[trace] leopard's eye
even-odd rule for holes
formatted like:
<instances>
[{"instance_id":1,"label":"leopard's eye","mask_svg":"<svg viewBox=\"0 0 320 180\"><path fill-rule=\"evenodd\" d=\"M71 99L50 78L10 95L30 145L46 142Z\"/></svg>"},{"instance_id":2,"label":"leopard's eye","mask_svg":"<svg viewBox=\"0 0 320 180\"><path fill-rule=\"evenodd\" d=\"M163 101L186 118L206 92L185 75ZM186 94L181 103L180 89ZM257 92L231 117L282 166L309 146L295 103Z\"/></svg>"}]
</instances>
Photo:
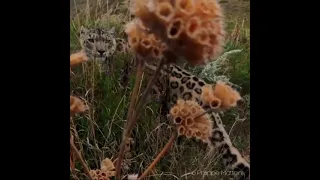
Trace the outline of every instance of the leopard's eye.
<instances>
[{"instance_id":1,"label":"leopard's eye","mask_svg":"<svg viewBox=\"0 0 320 180\"><path fill-rule=\"evenodd\" d=\"M94 41L94 39L88 39L89 42L93 43Z\"/></svg>"}]
</instances>

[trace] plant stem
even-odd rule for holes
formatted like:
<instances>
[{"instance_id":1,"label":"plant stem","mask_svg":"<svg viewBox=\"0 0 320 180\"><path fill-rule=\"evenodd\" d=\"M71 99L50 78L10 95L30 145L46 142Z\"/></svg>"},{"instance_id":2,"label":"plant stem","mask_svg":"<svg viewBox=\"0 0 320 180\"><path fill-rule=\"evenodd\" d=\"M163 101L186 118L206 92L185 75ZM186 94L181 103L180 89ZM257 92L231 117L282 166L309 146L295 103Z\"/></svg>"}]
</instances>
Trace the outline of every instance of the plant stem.
<instances>
[{"instance_id":1,"label":"plant stem","mask_svg":"<svg viewBox=\"0 0 320 180\"><path fill-rule=\"evenodd\" d=\"M152 87L156 81L157 78L161 71L162 67L164 64L164 59L161 59L159 64L152 78L149 82L145 91L138 103L136 109L132 114L132 119L128 124L128 133L130 134L133 127L134 127L137 120L140 112L145 105L147 101L146 101L152 89Z\"/></svg>"},{"instance_id":2,"label":"plant stem","mask_svg":"<svg viewBox=\"0 0 320 180\"><path fill-rule=\"evenodd\" d=\"M120 145L120 150L118 156L122 155L123 158L122 152L124 155L124 152L126 141L128 137L126 136L127 132L128 123L131 121L132 115L134 108L135 103L138 96L139 89L139 85L141 81L143 72L143 62L141 58L137 57L138 65L137 69L135 82L133 91L131 95L131 97L129 107L127 115L127 121L125 125L123 133L123 137L122 141ZM117 158L116 169L116 175L117 179L120 179L120 175L122 159L119 162L119 158ZM123 148L123 153L122 151Z\"/></svg>"},{"instance_id":3,"label":"plant stem","mask_svg":"<svg viewBox=\"0 0 320 180\"><path fill-rule=\"evenodd\" d=\"M72 137L70 140L70 147L77 157L77 159L79 159L83 167L85 172L89 178L91 180L92 180L92 178L90 174L90 171L87 165L83 159L80 152L79 152L74 143L71 139L73 139Z\"/></svg>"},{"instance_id":4,"label":"plant stem","mask_svg":"<svg viewBox=\"0 0 320 180\"><path fill-rule=\"evenodd\" d=\"M162 67L164 63L164 59L161 59L159 65L154 73L152 78L149 82L146 89L138 103L135 110L134 111L133 106L131 110L129 108L129 112L132 111L129 118L127 121L124 131L122 141L120 145L120 150L118 154L118 157L116 165L116 180L120 180L120 176L121 166L124 154L125 146L126 142L130 135L132 130L136 123L137 119L138 116L142 108L145 104L149 94L151 91L152 87L155 82L157 78L157 77L161 71ZM136 82L135 85L134 90L135 88L139 89L139 80L137 84ZM129 102L133 104L137 101ZM132 96L134 95L133 93Z\"/></svg>"},{"instance_id":5,"label":"plant stem","mask_svg":"<svg viewBox=\"0 0 320 180\"><path fill-rule=\"evenodd\" d=\"M165 146L154 160L146 170L142 173L140 177L138 177L138 180L140 180L146 176L148 175L148 174L155 166L165 154L165 153L169 151L173 143L177 136L177 132L175 131L174 131L171 137Z\"/></svg>"},{"instance_id":6,"label":"plant stem","mask_svg":"<svg viewBox=\"0 0 320 180\"><path fill-rule=\"evenodd\" d=\"M138 65L136 77L134 88L131 96L130 103L127 116L127 124L126 124L127 126L129 121L130 122L134 108L134 106L137 101L138 94L139 90L139 86L142 78L143 70L143 65L144 65L142 60L138 57L137 56L138 64Z\"/></svg>"}]
</instances>

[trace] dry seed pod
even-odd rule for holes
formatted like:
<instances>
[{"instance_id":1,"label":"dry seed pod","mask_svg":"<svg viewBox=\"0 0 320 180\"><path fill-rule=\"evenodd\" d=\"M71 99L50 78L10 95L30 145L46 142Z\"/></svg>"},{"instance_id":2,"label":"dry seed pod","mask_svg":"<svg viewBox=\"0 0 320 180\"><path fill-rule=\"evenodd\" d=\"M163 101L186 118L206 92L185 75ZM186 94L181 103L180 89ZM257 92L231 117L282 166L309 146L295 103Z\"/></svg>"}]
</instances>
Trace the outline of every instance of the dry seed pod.
<instances>
[{"instance_id":1,"label":"dry seed pod","mask_svg":"<svg viewBox=\"0 0 320 180\"><path fill-rule=\"evenodd\" d=\"M105 166L105 170L107 170L103 172L110 171L114 171L115 169L115 167L113 163L109 158L105 158L101 163L101 170L103 166L104 168Z\"/></svg>"},{"instance_id":2,"label":"dry seed pod","mask_svg":"<svg viewBox=\"0 0 320 180\"><path fill-rule=\"evenodd\" d=\"M185 25L186 30L185 30L187 35L192 39L196 40L197 36L196 36L201 27L200 25L201 21L199 17L194 17L190 18L186 23L186 27Z\"/></svg>"},{"instance_id":3,"label":"dry seed pod","mask_svg":"<svg viewBox=\"0 0 320 180\"><path fill-rule=\"evenodd\" d=\"M195 123L194 122L193 118L189 117L187 117L186 120L186 124L187 126L191 126Z\"/></svg>"},{"instance_id":4,"label":"dry seed pod","mask_svg":"<svg viewBox=\"0 0 320 180\"><path fill-rule=\"evenodd\" d=\"M222 18L222 10L217 2L218 1L212 0L196 0L194 5L196 10L195 14L204 18L208 18L210 17L211 19L218 18Z\"/></svg>"},{"instance_id":5,"label":"dry seed pod","mask_svg":"<svg viewBox=\"0 0 320 180\"><path fill-rule=\"evenodd\" d=\"M186 133L186 137L189 138L191 138L193 133L191 129L188 129Z\"/></svg>"},{"instance_id":6,"label":"dry seed pod","mask_svg":"<svg viewBox=\"0 0 320 180\"><path fill-rule=\"evenodd\" d=\"M194 101L190 101L178 100L176 105L174 105L170 111L171 112L170 114L173 118L175 124L179 124L177 128L179 135L184 135L188 137L188 138L193 137L195 137L199 139L203 139L203 137L202 133L205 133L205 138L207 138L208 139L211 135L210 131L213 127L213 123L212 122L207 114L203 114L204 110L202 108L198 103ZM177 117L176 113L178 112L178 111L178 107L180 110ZM193 118L196 117L195 119Z\"/></svg>"},{"instance_id":7,"label":"dry seed pod","mask_svg":"<svg viewBox=\"0 0 320 180\"><path fill-rule=\"evenodd\" d=\"M143 38L140 42L140 45L139 54L145 57L146 56L149 54L152 48L152 44L151 40L147 37Z\"/></svg>"},{"instance_id":8,"label":"dry seed pod","mask_svg":"<svg viewBox=\"0 0 320 180\"><path fill-rule=\"evenodd\" d=\"M203 101L204 105L207 105L211 107L209 108L216 109L220 108L220 107L222 103L222 100L215 96L214 90L213 90L211 85L206 85L202 87L202 91L201 98L200 96L202 103Z\"/></svg>"},{"instance_id":9,"label":"dry seed pod","mask_svg":"<svg viewBox=\"0 0 320 180\"><path fill-rule=\"evenodd\" d=\"M185 135L185 132L186 130L184 126L179 126L178 129L178 134L181 135Z\"/></svg>"},{"instance_id":10,"label":"dry seed pod","mask_svg":"<svg viewBox=\"0 0 320 180\"><path fill-rule=\"evenodd\" d=\"M109 177L111 177L115 176L116 172L114 171L109 171L108 173Z\"/></svg>"},{"instance_id":11,"label":"dry seed pod","mask_svg":"<svg viewBox=\"0 0 320 180\"><path fill-rule=\"evenodd\" d=\"M148 60L151 59L151 60L160 58L162 57L163 43L157 39L154 35L146 30L146 28L141 28L141 21L135 20L126 25L125 29L126 35L127 33L128 37L129 44L132 50L144 59Z\"/></svg>"},{"instance_id":12,"label":"dry seed pod","mask_svg":"<svg viewBox=\"0 0 320 180\"><path fill-rule=\"evenodd\" d=\"M221 100L217 98L215 98L211 101L210 106L210 108L214 109L218 109L221 105Z\"/></svg>"},{"instance_id":13,"label":"dry seed pod","mask_svg":"<svg viewBox=\"0 0 320 180\"><path fill-rule=\"evenodd\" d=\"M203 128L201 129L204 134L207 134L208 132L209 131L207 126L203 126L205 127L201 127Z\"/></svg>"},{"instance_id":14,"label":"dry seed pod","mask_svg":"<svg viewBox=\"0 0 320 180\"><path fill-rule=\"evenodd\" d=\"M187 123L185 119L182 119L181 123L180 124L186 128L187 128Z\"/></svg>"},{"instance_id":15,"label":"dry seed pod","mask_svg":"<svg viewBox=\"0 0 320 180\"><path fill-rule=\"evenodd\" d=\"M101 174L101 172L98 168L96 171L96 175L100 176L99 175Z\"/></svg>"},{"instance_id":16,"label":"dry seed pod","mask_svg":"<svg viewBox=\"0 0 320 180\"><path fill-rule=\"evenodd\" d=\"M135 36L132 36L128 38L129 44L129 45L133 50L137 51L139 44L139 37Z\"/></svg>"},{"instance_id":17,"label":"dry seed pod","mask_svg":"<svg viewBox=\"0 0 320 180\"><path fill-rule=\"evenodd\" d=\"M171 3L171 0L155 0L156 2L156 4L163 3L163 2L167 2Z\"/></svg>"},{"instance_id":18,"label":"dry seed pod","mask_svg":"<svg viewBox=\"0 0 320 180\"><path fill-rule=\"evenodd\" d=\"M182 107L179 112L179 116L180 115L183 117L185 117L189 115L189 112L187 108L183 107Z\"/></svg>"},{"instance_id":19,"label":"dry seed pod","mask_svg":"<svg viewBox=\"0 0 320 180\"><path fill-rule=\"evenodd\" d=\"M169 39L175 39L179 38L180 34L183 32L184 24L183 20L180 18L176 18L172 20L169 24L167 28L167 35Z\"/></svg>"},{"instance_id":20,"label":"dry seed pod","mask_svg":"<svg viewBox=\"0 0 320 180\"><path fill-rule=\"evenodd\" d=\"M177 16L190 15L194 13L195 9L195 5L193 0L176 0L175 3L175 7L177 10Z\"/></svg>"},{"instance_id":21,"label":"dry seed pod","mask_svg":"<svg viewBox=\"0 0 320 180\"><path fill-rule=\"evenodd\" d=\"M206 29L202 29L198 31L197 30L195 37L196 35L196 38L197 42L198 42L203 45L207 45L204 47L206 47L206 51L210 51L212 49L208 46L210 46L210 37L208 31Z\"/></svg>"},{"instance_id":22,"label":"dry seed pod","mask_svg":"<svg viewBox=\"0 0 320 180\"><path fill-rule=\"evenodd\" d=\"M201 100L206 104L208 104L209 103L211 99L210 100L210 95L206 94L203 93L201 96Z\"/></svg>"},{"instance_id":23,"label":"dry seed pod","mask_svg":"<svg viewBox=\"0 0 320 180\"><path fill-rule=\"evenodd\" d=\"M195 107L191 107L190 112L193 117L195 114L198 114L196 113L200 110Z\"/></svg>"},{"instance_id":24,"label":"dry seed pod","mask_svg":"<svg viewBox=\"0 0 320 180\"><path fill-rule=\"evenodd\" d=\"M90 174L93 178L94 176L95 178L96 174L95 170L90 170Z\"/></svg>"},{"instance_id":25,"label":"dry seed pod","mask_svg":"<svg viewBox=\"0 0 320 180\"><path fill-rule=\"evenodd\" d=\"M206 7L204 11L206 12L204 13L211 14L213 18L221 18L222 16L222 10L219 5L217 1L209 0L204 0L203 3L204 1L204 6Z\"/></svg>"},{"instance_id":26,"label":"dry seed pod","mask_svg":"<svg viewBox=\"0 0 320 180\"><path fill-rule=\"evenodd\" d=\"M105 173L109 171L109 168L105 166L101 166L101 171L105 172Z\"/></svg>"},{"instance_id":27,"label":"dry seed pod","mask_svg":"<svg viewBox=\"0 0 320 180\"><path fill-rule=\"evenodd\" d=\"M165 43L161 43L160 48L162 52L167 50L168 48L168 47Z\"/></svg>"},{"instance_id":28,"label":"dry seed pod","mask_svg":"<svg viewBox=\"0 0 320 180\"><path fill-rule=\"evenodd\" d=\"M75 65L83 62L88 60L88 58L84 52L80 52L72 54L70 56L70 66L74 66Z\"/></svg>"},{"instance_id":29,"label":"dry seed pod","mask_svg":"<svg viewBox=\"0 0 320 180\"><path fill-rule=\"evenodd\" d=\"M214 0L178 0L174 1L168 0L136 0L133 13L150 32L154 33L158 38L167 43L168 49L174 56L176 58L180 56L187 60L191 65L201 65L206 64L218 56L222 52L222 48L224 37L222 18L222 12L218 3Z\"/></svg>"},{"instance_id":30,"label":"dry seed pod","mask_svg":"<svg viewBox=\"0 0 320 180\"><path fill-rule=\"evenodd\" d=\"M72 96L70 96L70 112L75 113L85 112L88 108L85 104L84 106L83 100L82 102L79 98Z\"/></svg>"},{"instance_id":31,"label":"dry seed pod","mask_svg":"<svg viewBox=\"0 0 320 180\"><path fill-rule=\"evenodd\" d=\"M208 6L207 0L202 0L200 1L196 1L195 5L199 13L207 14L211 14L211 13Z\"/></svg>"},{"instance_id":32,"label":"dry seed pod","mask_svg":"<svg viewBox=\"0 0 320 180\"><path fill-rule=\"evenodd\" d=\"M200 131L195 131L195 134L196 138L201 139L201 137L202 135Z\"/></svg>"},{"instance_id":33,"label":"dry seed pod","mask_svg":"<svg viewBox=\"0 0 320 180\"><path fill-rule=\"evenodd\" d=\"M234 90L229 86L224 83L225 82L218 81L216 84L214 91L214 95L220 99L221 100L221 104L222 108L229 109L227 108L233 107L237 105L237 100L238 102L241 98L240 94L236 91Z\"/></svg>"},{"instance_id":34,"label":"dry seed pod","mask_svg":"<svg viewBox=\"0 0 320 180\"><path fill-rule=\"evenodd\" d=\"M179 108L175 106L176 107L171 108L170 113L171 116L177 116L180 111L180 109Z\"/></svg>"},{"instance_id":35,"label":"dry seed pod","mask_svg":"<svg viewBox=\"0 0 320 180\"><path fill-rule=\"evenodd\" d=\"M204 95L208 96L212 93L213 89L212 90L212 85L207 84L203 86L202 89L202 95Z\"/></svg>"},{"instance_id":36,"label":"dry seed pod","mask_svg":"<svg viewBox=\"0 0 320 180\"><path fill-rule=\"evenodd\" d=\"M160 58L161 56L161 50L157 47L153 47L152 50L152 54L153 58Z\"/></svg>"},{"instance_id":37,"label":"dry seed pod","mask_svg":"<svg viewBox=\"0 0 320 180\"><path fill-rule=\"evenodd\" d=\"M107 177L107 174L104 172L102 172L101 175L101 177Z\"/></svg>"},{"instance_id":38,"label":"dry seed pod","mask_svg":"<svg viewBox=\"0 0 320 180\"><path fill-rule=\"evenodd\" d=\"M130 10L133 14L139 17L143 17L145 21L151 20L155 17L151 17L153 16L153 13L149 12L151 11L149 10L154 11L155 5L153 1L147 0L137 0L135 1L130 1L132 2Z\"/></svg>"},{"instance_id":39,"label":"dry seed pod","mask_svg":"<svg viewBox=\"0 0 320 180\"><path fill-rule=\"evenodd\" d=\"M170 3L168 2L162 2L158 4L156 8L156 12L155 13L157 17L158 18L164 23L166 23L170 21L174 16L174 9Z\"/></svg>"},{"instance_id":40,"label":"dry seed pod","mask_svg":"<svg viewBox=\"0 0 320 180\"><path fill-rule=\"evenodd\" d=\"M183 120L181 117L178 116L174 118L174 123L179 124L181 124Z\"/></svg>"}]
</instances>

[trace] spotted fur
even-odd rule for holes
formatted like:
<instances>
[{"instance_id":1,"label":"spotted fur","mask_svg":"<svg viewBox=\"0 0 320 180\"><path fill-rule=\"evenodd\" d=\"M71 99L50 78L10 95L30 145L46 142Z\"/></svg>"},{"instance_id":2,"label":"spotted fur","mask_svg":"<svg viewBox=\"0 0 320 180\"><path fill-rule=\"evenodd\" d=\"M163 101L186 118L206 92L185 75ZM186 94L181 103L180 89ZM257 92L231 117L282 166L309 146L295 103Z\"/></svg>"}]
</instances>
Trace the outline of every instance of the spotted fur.
<instances>
[{"instance_id":1,"label":"spotted fur","mask_svg":"<svg viewBox=\"0 0 320 180\"><path fill-rule=\"evenodd\" d=\"M169 109L178 99L191 100L198 102L206 111L209 107L202 106L203 102L201 102L200 97L202 92L201 88L207 83L205 81L193 75L180 67L176 65L170 64L162 68L159 78L163 82L168 83L165 85L161 84L161 87L165 86L168 87L166 90L159 90L159 84L156 83L153 87L155 92L161 92L165 94L157 96L164 97L167 103L167 109ZM248 180L250 172L250 165L244 158L237 149L232 143L228 134L225 129L220 116L218 113L213 112L209 115L214 124L214 128L212 132L212 136L210 140L214 147L220 151L222 158L223 163L228 170L234 171L234 175L233 179L238 180ZM152 64L146 64L147 68L152 70L151 72L156 70L156 65ZM153 74L149 73L151 75Z\"/></svg>"}]
</instances>

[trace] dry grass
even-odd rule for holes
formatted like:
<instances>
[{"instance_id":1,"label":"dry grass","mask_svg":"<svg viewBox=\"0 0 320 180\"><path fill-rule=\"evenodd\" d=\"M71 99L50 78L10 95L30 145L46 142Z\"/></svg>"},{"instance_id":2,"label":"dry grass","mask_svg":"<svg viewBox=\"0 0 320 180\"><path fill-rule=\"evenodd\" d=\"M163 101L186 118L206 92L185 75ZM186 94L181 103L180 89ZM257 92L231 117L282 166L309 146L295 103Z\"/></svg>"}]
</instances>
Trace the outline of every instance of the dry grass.
<instances>
[{"instance_id":1,"label":"dry grass","mask_svg":"<svg viewBox=\"0 0 320 180\"><path fill-rule=\"evenodd\" d=\"M71 70L75 73L71 75L71 94L77 97L82 97L87 105L91 108L84 114L76 114L71 124L71 130L74 136L74 141L79 151L83 156L90 169L99 169L101 161L108 157L114 160L115 156L118 152L122 137L123 126L127 118L127 112L129 108L130 97L134 86L135 77L134 72L130 78L128 90L122 90L118 88L120 74L119 70L123 66L124 60L134 58L131 54L126 54L119 52L114 55L115 70L113 74L107 76L100 73L98 64L94 63L84 63ZM140 119L135 130L134 137L135 143L125 163L129 168L125 174L141 172L147 168L169 140L173 130L169 125L163 122L158 112L159 105L155 103L149 103L142 111ZM185 138L179 138L170 151L155 167L150 175L150 179L200 179L200 176L191 175L198 170L207 171L223 170L221 163L216 156L209 154L204 150L197 146L195 142L186 140ZM248 18L236 16L231 17L227 16L228 41L224 50L241 49L244 51L239 55L230 57L228 65L228 72L220 72L228 74L232 82L243 87L240 91L241 95L250 97L250 65L250 41L249 32L247 25ZM83 7L87 10L78 11L82 13L73 13L73 17L70 21L70 51L73 52L80 50L78 39L78 31L81 25L110 27L115 26L116 31L119 36L125 22L131 20L124 5L119 4L119 6L114 5L113 14L107 9L102 10L104 6L79 5L76 0L74 7ZM228 132L235 145L241 152L248 153L248 149L250 140L250 118L249 114L250 110L250 105L246 100L240 106L228 112L223 118ZM75 161L74 173L70 173L71 179L87 179L83 167L79 161ZM220 179L217 177L209 177L209 179ZM208 176L203 176L202 179L208 179ZM226 179L227 175L222 178ZM108 7L112 7L109 3Z\"/></svg>"}]
</instances>

